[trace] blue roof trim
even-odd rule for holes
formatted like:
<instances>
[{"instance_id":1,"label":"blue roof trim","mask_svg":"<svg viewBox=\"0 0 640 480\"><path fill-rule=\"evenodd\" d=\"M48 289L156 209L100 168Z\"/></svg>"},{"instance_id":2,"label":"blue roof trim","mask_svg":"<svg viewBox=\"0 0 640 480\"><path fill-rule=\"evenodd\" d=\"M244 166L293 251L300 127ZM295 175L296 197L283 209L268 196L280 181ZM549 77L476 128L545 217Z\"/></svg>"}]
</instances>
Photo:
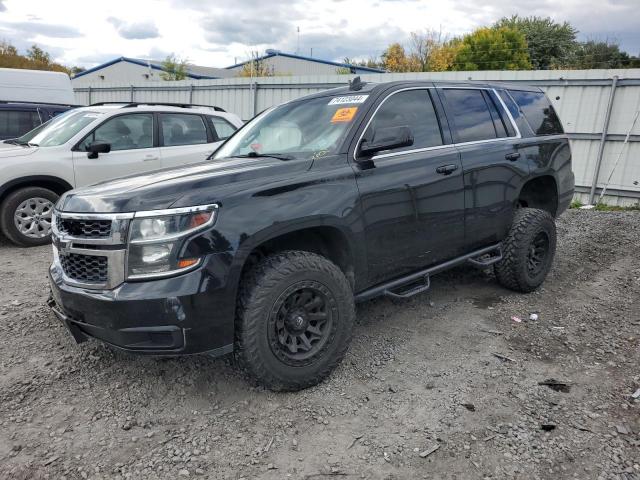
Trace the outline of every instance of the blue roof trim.
<instances>
[{"instance_id":1,"label":"blue roof trim","mask_svg":"<svg viewBox=\"0 0 640 480\"><path fill-rule=\"evenodd\" d=\"M368 67L336 62L329 61L316 58L281 52L276 53L269 53L257 58L258 60L262 60L277 56L281 56L296 59L315 62L345 68L352 68L359 70L367 71L373 73L386 73L386 70ZM226 67L226 69L230 69L244 65L250 62L250 60Z\"/></svg>"},{"instance_id":2,"label":"blue roof trim","mask_svg":"<svg viewBox=\"0 0 640 480\"><path fill-rule=\"evenodd\" d=\"M110 66L117 63L122 62L126 62L146 67L150 67L155 70L165 71L160 65L152 63L145 62L137 59L126 57L120 57L77 74L72 78L77 78L87 74L92 73ZM217 79L220 77L207 76L190 73L187 69L187 77L194 79Z\"/></svg>"}]
</instances>

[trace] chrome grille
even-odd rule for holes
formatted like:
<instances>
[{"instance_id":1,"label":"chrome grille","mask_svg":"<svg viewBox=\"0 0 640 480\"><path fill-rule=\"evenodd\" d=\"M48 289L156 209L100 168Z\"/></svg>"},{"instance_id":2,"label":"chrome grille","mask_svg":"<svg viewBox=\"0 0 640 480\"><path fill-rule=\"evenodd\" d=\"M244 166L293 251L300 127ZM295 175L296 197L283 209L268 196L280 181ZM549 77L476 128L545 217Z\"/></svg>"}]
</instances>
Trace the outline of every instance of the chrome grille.
<instances>
[{"instance_id":1,"label":"chrome grille","mask_svg":"<svg viewBox=\"0 0 640 480\"><path fill-rule=\"evenodd\" d=\"M61 266L66 276L73 280L80 282L105 284L108 279L108 260L106 256L87 255L72 253L59 256Z\"/></svg>"},{"instance_id":2,"label":"chrome grille","mask_svg":"<svg viewBox=\"0 0 640 480\"><path fill-rule=\"evenodd\" d=\"M77 238L107 238L111 236L112 224L112 220L84 219L76 219L57 216L56 219L56 226L59 232L66 235L70 235Z\"/></svg>"}]
</instances>

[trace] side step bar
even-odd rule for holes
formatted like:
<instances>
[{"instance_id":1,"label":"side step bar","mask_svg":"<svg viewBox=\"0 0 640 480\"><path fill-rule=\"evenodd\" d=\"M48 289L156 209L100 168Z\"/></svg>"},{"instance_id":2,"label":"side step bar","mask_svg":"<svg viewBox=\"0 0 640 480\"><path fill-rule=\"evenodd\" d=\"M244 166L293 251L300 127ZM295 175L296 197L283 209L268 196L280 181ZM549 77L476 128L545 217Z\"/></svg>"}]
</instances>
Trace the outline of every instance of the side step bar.
<instances>
[{"instance_id":1,"label":"side step bar","mask_svg":"<svg viewBox=\"0 0 640 480\"><path fill-rule=\"evenodd\" d=\"M499 243L447 261L423 270L418 271L408 275L370 288L355 295L355 302L363 302L382 295L385 295L393 298L404 299L425 291L430 288L430 276L441 272L465 263L469 263L475 266L483 268L502 260L502 245Z\"/></svg>"}]
</instances>

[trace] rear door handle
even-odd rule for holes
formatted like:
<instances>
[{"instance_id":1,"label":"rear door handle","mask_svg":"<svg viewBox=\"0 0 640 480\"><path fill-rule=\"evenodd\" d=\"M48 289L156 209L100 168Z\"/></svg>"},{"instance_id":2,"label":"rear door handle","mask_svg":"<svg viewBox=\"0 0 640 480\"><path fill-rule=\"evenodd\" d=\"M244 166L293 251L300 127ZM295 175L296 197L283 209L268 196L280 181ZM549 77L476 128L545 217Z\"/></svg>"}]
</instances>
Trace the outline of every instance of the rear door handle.
<instances>
[{"instance_id":1,"label":"rear door handle","mask_svg":"<svg viewBox=\"0 0 640 480\"><path fill-rule=\"evenodd\" d=\"M159 158L158 156L146 155L143 160L146 161L151 161L158 160Z\"/></svg>"},{"instance_id":2,"label":"rear door handle","mask_svg":"<svg viewBox=\"0 0 640 480\"><path fill-rule=\"evenodd\" d=\"M512 153L508 153L505 155L505 159L512 161L515 161L520 158L521 154L518 152L510 152Z\"/></svg>"},{"instance_id":3,"label":"rear door handle","mask_svg":"<svg viewBox=\"0 0 640 480\"><path fill-rule=\"evenodd\" d=\"M447 175L449 175L458 169L458 165L454 164L450 164L448 165L444 165L436 168L436 172L440 174Z\"/></svg>"}]
</instances>

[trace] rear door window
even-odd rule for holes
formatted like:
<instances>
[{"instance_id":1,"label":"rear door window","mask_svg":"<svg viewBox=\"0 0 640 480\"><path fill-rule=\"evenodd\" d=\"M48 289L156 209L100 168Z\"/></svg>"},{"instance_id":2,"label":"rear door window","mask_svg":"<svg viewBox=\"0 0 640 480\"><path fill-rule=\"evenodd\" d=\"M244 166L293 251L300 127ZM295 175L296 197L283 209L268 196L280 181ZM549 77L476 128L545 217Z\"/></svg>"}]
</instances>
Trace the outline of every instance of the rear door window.
<instances>
[{"instance_id":1,"label":"rear door window","mask_svg":"<svg viewBox=\"0 0 640 480\"><path fill-rule=\"evenodd\" d=\"M168 146L203 144L208 142L206 128L201 115L185 114L161 114L160 117L163 145Z\"/></svg>"},{"instance_id":2,"label":"rear door window","mask_svg":"<svg viewBox=\"0 0 640 480\"><path fill-rule=\"evenodd\" d=\"M486 97L482 89L447 89L442 90L448 106L449 114L453 119L457 133L457 142L460 143L493 139L506 136L504 126L497 130L498 123L496 118L499 114L491 99Z\"/></svg>"},{"instance_id":3,"label":"rear door window","mask_svg":"<svg viewBox=\"0 0 640 480\"><path fill-rule=\"evenodd\" d=\"M223 118L214 116L207 116L216 141L225 140L235 132L237 128L229 122Z\"/></svg>"},{"instance_id":4,"label":"rear door window","mask_svg":"<svg viewBox=\"0 0 640 480\"><path fill-rule=\"evenodd\" d=\"M13 138L18 137L40 125L40 118L37 111L2 110L0 111L0 138Z\"/></svg>"},{"instance_id":5,"label":"rear door window","mask_svg":"<svg viewBox=\"0 0 640 480\"><path fill-rule=\"evenodd\" d=\"M514 90L509 90L509 93L517 104L533 131L537 135L551 135L564 133L562 125L553 107L543 92L533 92Z\"/></svg>"},{"instance_id":6,"label":"rear door window","mask_svg":"<svg viewBox=\"0 0 640 480\"><path fill-rule=\"evenodd\" d=\"M377 133L389 127L408 126L412 133L414 138L414 145L394 149L386 152L398 152L442 145L443 141L439 123L428 89L417 89L403 91L393 94L386 99L375 114L363 137L367 142L375 142Z\"/></svg>"}]
</instances>

